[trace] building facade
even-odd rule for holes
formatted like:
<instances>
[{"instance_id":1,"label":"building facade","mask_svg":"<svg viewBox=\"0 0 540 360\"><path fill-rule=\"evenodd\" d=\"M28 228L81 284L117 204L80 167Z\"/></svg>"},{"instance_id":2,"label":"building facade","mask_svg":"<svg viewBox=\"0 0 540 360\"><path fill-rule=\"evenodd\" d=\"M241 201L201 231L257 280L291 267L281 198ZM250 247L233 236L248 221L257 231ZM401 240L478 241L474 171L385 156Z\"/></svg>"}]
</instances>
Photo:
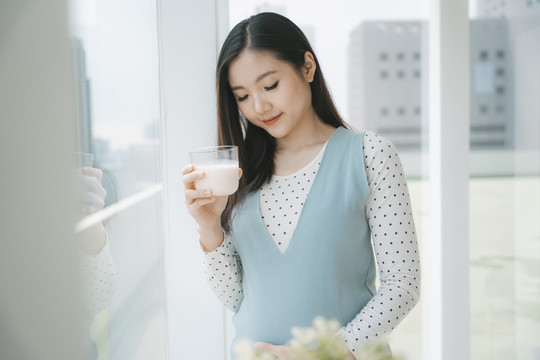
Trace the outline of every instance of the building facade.
<instances>
[{"instance_id":1,"label":"building facade","mask_svg":"<svg viewBox=\"0 0 540 360\"><path fill-rule=\"evenodd\" d=\"M419 21L370 21L361 23L352 31L348 52L349 90L349 112L352 124L359 128L372 130L391 139L400 151L419 151L422 143L422 116L426 111L422 93L428 88L425 77L427 66L426 56L422 51L422 40L427 31L427 24ZM504 18L472 20L470 25L471 101L470 121L471 125L471 149L502 149L511 147L513 143L513 125L512 113L511 74L508 69L508 51L507 28Z\"/></svg>"}]
</instances>

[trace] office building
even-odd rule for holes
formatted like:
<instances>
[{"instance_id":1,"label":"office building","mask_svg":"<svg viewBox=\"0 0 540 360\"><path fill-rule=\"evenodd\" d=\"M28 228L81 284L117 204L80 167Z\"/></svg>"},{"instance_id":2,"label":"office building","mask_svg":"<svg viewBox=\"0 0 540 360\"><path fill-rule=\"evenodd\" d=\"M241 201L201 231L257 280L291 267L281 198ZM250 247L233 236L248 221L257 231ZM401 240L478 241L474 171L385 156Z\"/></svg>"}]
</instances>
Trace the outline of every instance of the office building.
<instances>
[{"instance_id":1,"label":"office building","mask_svg":"<svg viewBox=\"0 0 540 360\"><path fill-rule=\"evenodd\" d=\"M483 18L497 18L504 17L507 10L507 0L477 0L475 3L475 11L476 17Z\"/></svg>"},{"instance_id":2,"label":"office building","mask_svg":"<svg viewBox=\"0 0 540 360\"><path fill-rule=\"evenodd\" d=\"M428 65L422 50L422 39L426 24L419 21L367 21L359 24L351 33L348 55L349 85L349 111L352 123L357 127L372 130L391 139L400 151L418 151L421 147L421 135L422 115L426 110L423 105L422 92L428 84L423 77ZM513 141L511 103L511 75L508 70L508 52L507 29L504 19L479 19L471 21L470 54L471 76L471 109L470 116L472 149L502 149L511 147Z\"/></svg>"}]
</instances>

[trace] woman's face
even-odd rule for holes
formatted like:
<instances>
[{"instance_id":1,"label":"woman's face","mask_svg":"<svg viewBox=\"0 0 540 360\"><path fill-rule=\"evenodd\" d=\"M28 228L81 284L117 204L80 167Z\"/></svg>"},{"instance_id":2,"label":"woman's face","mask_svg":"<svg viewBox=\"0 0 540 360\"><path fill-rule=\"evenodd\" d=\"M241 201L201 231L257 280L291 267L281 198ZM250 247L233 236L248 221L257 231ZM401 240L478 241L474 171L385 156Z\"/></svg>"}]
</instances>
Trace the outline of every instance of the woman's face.
<instances>
[{"instance_id":1,"label":"woman's face","mask_svg":"<svg viewBox=\"0 0 540 360\"><path fill-rule=\"evenodd\" d=\"M315 72L315 63L312 55L308 51L305 56L305 64L300 73L293 68L289 63L278 59L270 52L245 49L240 54L231 64L229 68L229 84L235 96L239 109L249 122L265 130L276 139L287 137L299 131L305 125L317 119L311 103L311 92L310 83Z\"/></svg>"}]
</instances>

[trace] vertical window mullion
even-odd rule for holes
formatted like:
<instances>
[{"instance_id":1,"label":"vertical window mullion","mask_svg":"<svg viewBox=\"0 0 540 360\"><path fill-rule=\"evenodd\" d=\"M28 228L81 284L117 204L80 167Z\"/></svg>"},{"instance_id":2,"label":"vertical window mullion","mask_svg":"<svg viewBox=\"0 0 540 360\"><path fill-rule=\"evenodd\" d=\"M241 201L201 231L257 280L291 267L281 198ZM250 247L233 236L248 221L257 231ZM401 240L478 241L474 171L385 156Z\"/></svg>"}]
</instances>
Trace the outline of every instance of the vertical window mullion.
<instances>
[{"instance_id":1,"label":"vertical window mullion","mask_svg":"<svg viewBox=\"0 0 540 360\"><path fill-rule=\"evenodd\" d=\"M430 109L429 126L429 157L431 197L431 222L430 241L426 242L426 256L427 262L424 266L424 304L425 302L424 359L469 359L469 311L468 192L469 112L469 39L468 2L464 0L432 0L429 30L429 77L429 105Z\"/></svg>"}]
</instances>

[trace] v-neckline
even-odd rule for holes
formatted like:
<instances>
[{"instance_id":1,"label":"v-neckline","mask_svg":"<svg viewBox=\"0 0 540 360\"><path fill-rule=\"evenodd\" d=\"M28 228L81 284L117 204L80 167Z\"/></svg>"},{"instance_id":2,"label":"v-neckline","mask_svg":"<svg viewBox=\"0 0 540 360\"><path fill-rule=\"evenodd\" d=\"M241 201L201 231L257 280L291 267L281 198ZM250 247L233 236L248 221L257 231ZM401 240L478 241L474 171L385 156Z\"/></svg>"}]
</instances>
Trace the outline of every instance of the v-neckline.
<instances>
[{"instance_id":1,"label":"v-neckline","mask_svg":"<svg viewBox=\"0 0 540 360\"><path fill-rule=\"evenodd\" d=\"M262 218L262 214L260 208L260 188L258 188L253 199L256 203L258 217L257 221L259 226L262 227L265 233L265 238L264 243L269 243L272 248L281 256L285 256L290 252L289 249L298 241L294 241L299 228L303 224L303 220L306 208L312 202L308 200L313 197L310 196L319 183L318 179L320 178L319 174L327 167L325 164L329 152L332 148L333 139L337 133L343 127L338 127L333 132L328 139L324 153L322 157L320 166L315 177L302 207L298 221L294 229L289 243L283 252L280 251L264 223Z\"/></svg>"}]
</instances>

